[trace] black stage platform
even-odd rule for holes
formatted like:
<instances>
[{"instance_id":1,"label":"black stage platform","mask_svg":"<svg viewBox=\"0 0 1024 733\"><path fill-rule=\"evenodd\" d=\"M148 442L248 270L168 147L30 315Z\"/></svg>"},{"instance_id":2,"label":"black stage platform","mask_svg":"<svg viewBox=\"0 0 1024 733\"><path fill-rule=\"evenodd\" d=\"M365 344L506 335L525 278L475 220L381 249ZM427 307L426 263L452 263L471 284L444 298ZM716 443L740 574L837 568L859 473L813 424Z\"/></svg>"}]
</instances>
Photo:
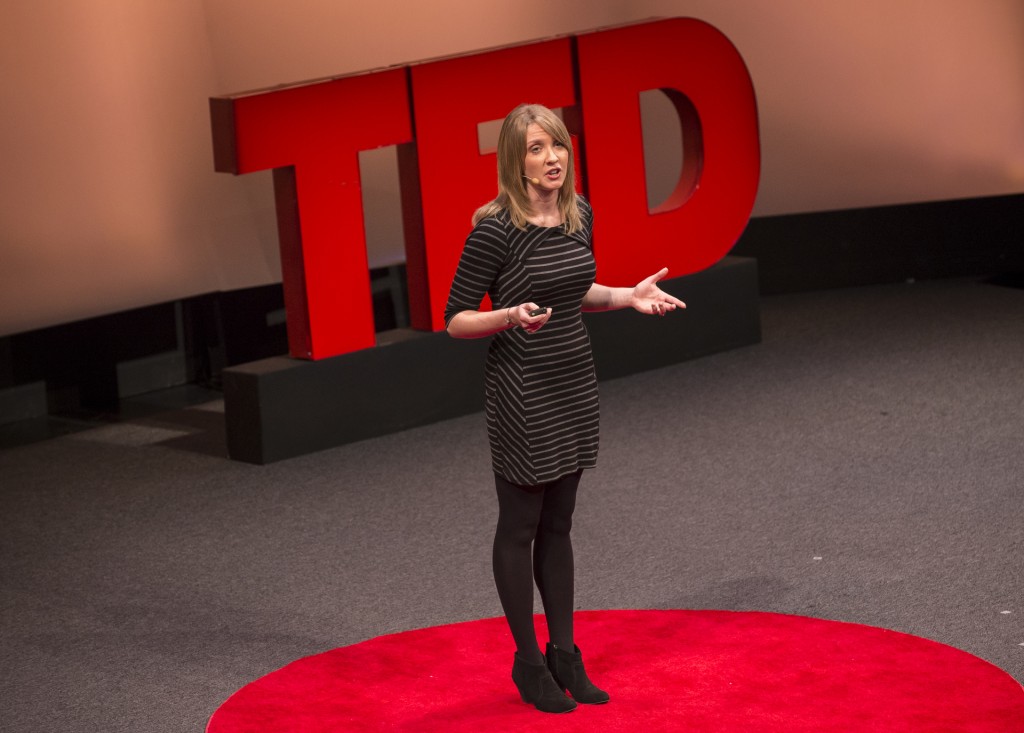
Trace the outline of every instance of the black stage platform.
<instances>
[{"instance_id":1,"label":"black stage platform","mask_svg":"<svg viewBox=\"0 0 1024 733\"><path fill-rule=\"evenodd\" d=\"M424 333L401 329L382 333L378 347L319 361L307 361L278 356L224 370L223 376L228 450L231 459L258 464L265 464L478 411L483 409L483 367L488 339L456 340L443 333ZM688 309L663 318L644 317L630 310L585 315L592 341L599 380L609 379L759 342L761 337L756 259L728 257L704 272L661 282L663 289L687 302Z\"/></svg>"}]
</instances>

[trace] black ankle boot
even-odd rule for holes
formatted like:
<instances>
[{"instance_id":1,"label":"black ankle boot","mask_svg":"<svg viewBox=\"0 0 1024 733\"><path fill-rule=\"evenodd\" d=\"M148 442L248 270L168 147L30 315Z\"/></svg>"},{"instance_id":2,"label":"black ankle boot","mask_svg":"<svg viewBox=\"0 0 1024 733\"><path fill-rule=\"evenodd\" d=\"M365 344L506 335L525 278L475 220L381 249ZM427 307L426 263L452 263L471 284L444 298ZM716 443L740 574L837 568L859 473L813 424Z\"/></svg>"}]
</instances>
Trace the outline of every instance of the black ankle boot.
<instances>
[{"instance_id":1,"label":"black ankle boot","mask_svg":"<svg viewBox=\"0 0 1024 733\"><path fill-rule=\"evenodd\" d=\"M572 711L577 707L576 703L561 691L555 682L546 664L542 663L534 665L522 659L516 653L512 673L512 678L517 687L524 702L534 704L537 709L543 712L554 713L563 713Z\"/></svg>"},{"instance_id":2,"label":"black ankle boot","mask_svg":"<svg viewBox=\"0 0 1024 733\"><path fill-rule=\"evenodd\" d=\"M575 644L573 654L550 643L546 647L546 660L551 673L559 687L563 690L567 689L576 702L586 704L602 704L608 702L610 698L608 693L598 688L590 681L584 668L581 652Z\"/></svg>"}]
</instances>

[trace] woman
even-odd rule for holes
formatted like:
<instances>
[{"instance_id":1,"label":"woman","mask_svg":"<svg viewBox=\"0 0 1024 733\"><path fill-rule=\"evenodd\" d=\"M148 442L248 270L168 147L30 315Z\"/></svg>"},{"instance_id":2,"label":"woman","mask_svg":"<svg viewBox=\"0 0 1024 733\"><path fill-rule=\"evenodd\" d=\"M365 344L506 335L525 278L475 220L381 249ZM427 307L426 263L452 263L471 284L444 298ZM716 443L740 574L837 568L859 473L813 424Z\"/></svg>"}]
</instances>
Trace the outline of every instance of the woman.
<instances>
[{"instance_id":1,"label":"woman","mask_svg":"<svg viewBox=\"0 0 1024 733\"><path fill-rule=\"evenodd\" d=\"M663 315L685 304L655 286L668 271L664 269L632 288L614 288L596 284L591 244L592 211L587 201L575 193L571 139L561 119L540 105L520 105L505 118L498 139L498 197L476 211L444 313L449 335L459 338L492 337L486 364L486 415L499 508L493 551L493 571L498 594L516 646L511 676L523 700L546 712L569 712L579 703L606 703L610 696L589 681L573 634L574 564L570 533L577 488L583 469L595 467L598 447L598 393L588 336L580 313L631 307L643 313ZM540 591L550 639L542 655L533 626L533 581ZM479 310L484 294L490 295L494 310Z\"/></svg>"}]
</instances>

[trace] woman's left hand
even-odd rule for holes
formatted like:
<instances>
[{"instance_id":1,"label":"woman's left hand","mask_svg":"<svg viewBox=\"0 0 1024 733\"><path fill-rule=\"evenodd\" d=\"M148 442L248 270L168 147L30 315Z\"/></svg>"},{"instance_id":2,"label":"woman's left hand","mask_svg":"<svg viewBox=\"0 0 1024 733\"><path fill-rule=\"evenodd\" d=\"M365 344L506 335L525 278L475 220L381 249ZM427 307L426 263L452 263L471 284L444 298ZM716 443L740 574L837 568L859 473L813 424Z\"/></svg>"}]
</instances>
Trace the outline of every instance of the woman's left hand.
<instances>
[{"instance_id":1,"label":"woman's left hand","mask_svg":"<svg viewBox=\"0 0 1024 733\"><path fill-rule=\"evenodd\" d=\"M662 268L660 271L637 284L633 290L630 302L631 307L642 313L659 315L663 316L668 312L680 308L686 308L685 303L661 290L656 284L660 280L668 273L668 268Z\"/></svg>"}]
</instances>

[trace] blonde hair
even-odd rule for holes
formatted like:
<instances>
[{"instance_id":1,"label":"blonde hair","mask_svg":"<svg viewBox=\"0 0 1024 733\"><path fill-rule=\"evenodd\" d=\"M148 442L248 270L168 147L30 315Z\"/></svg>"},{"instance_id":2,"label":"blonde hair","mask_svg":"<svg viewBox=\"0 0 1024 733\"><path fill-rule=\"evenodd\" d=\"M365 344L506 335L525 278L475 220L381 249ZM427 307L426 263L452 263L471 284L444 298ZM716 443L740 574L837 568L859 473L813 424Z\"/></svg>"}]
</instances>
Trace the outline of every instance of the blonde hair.
<instances>
[{"instance_id":1,"label":"blonde hair","mask_svg":"<svg viewBox=\"0 0 1024 733\"><path fill-rule=\"evenodd\" d=\"M472 220L474 226L482 220L506 210L512 225L523 230L532 211L524 171L527 129L532 124L537 124L557 142L562 144L568 151L565 181L558 194L558 208L567 233L577 232L582 226L575 185L574 157L571 138L562 120L548 108L538 104L520 104L506 116L499 133L497 147L498 196L475 211Z\"/></svg>"}]
</instances>

